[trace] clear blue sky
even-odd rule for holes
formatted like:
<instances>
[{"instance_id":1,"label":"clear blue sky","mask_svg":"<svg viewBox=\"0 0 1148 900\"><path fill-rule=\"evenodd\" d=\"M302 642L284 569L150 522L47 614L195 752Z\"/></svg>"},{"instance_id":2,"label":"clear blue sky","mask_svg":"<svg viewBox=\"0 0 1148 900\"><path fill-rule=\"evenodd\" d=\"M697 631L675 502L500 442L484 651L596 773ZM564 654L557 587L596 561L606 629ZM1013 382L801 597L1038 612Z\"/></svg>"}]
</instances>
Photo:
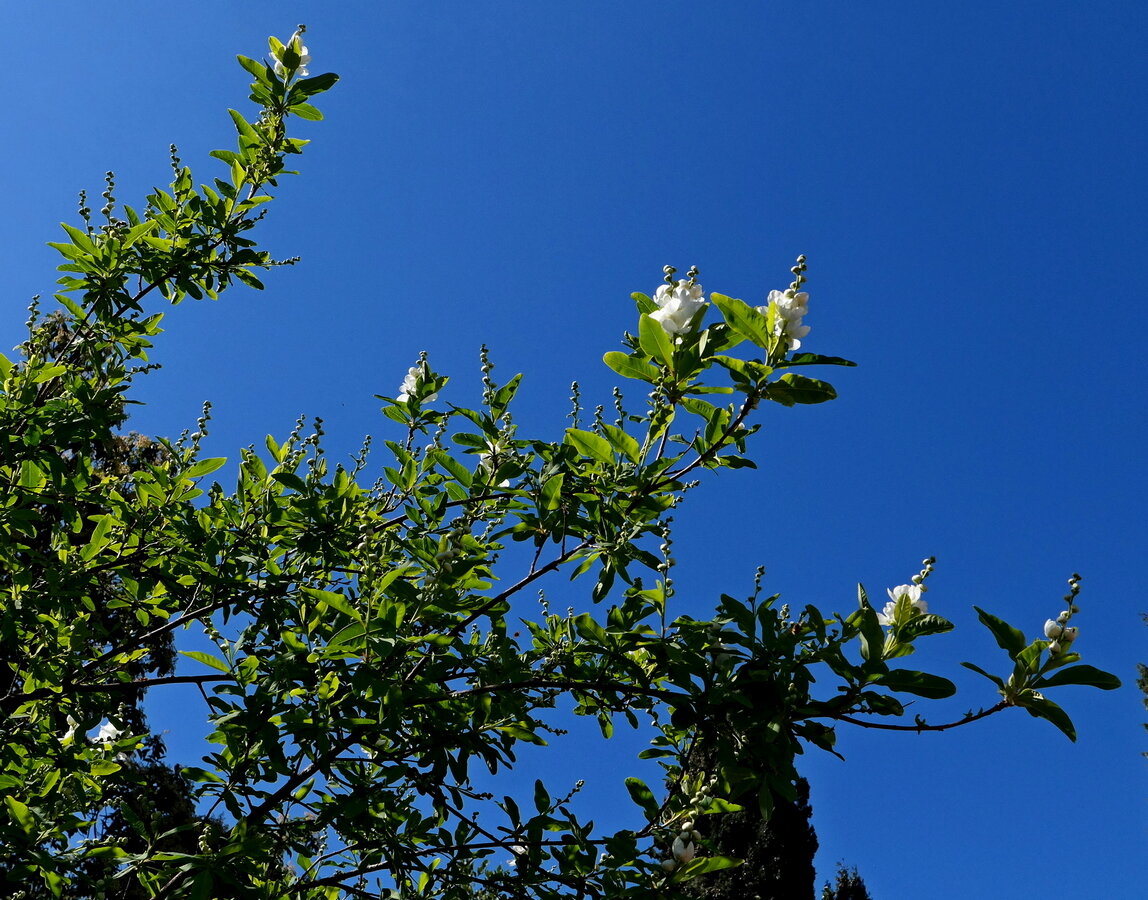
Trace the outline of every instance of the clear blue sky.
<instances>
[{"instance_id":1,"label":"clear blue sky","mask_svg":"<svg viewBox=\"0 0 1148 900\"><path fill-rule=\"evenodd\" d=\"M599 403L616 379L598 360L634 322L629 292L656 288L662 264L700 265L704 287L756 302L785 283L796 253L809 255L811 350L856 358L861 367L831 373L842 398L821 407L765 410L756 471L722 472L677 517L681 610L704 615L719 592L745 593L757 563L789 602L849 610L858 579L875 595L906 580L929 553L940 559L928 600L959 629L924 646L913 662L959 681L951 716L996 701L990 685L956 667L961 658L1002 670L1004 657L974 621L972 603L991 609L1032 633L1057 612L1068 574L1083 573L1080 651L1127 682L1112 694L1071 687L1053 695L1077 720L1078 744L1016 710L954 733L921 736L842 730L843 762L811 751L802 764L811 781L823 874L839 859L859 866L875 899L1047 896L1143 897L1148 738L1133 665L1148 658L1144 584L1146 259L1148 6L1140 2L627 2L248 2L25 3L5 16L7 81L0 258L9 291L0 344L16 344L28 296L51 292L58 221L73 218L79 188L98 196L106 168L119 173L118 198L132 204L166 177L169 141L206 181L214 173L206 152L233 143L225 107L246 105L245 75L232 61L306 21L314 70L342 73L296 179L285 182L262 234L272 252L304 260L268 278L264 294L237 289L218 304L186 304L174 311L155 355L166 367L141 385L137 429L171 436L193 424L204 398L215 402L212 456L286 432L301 411L327 419L331 454L353 453L365 432L382 430L373 393L393 393L420 349L454 378L450 400L474 398L479 342L488 342L502 375L525 370L523 430L559 435L573 378Z\"/></svg>"}]
</instances>

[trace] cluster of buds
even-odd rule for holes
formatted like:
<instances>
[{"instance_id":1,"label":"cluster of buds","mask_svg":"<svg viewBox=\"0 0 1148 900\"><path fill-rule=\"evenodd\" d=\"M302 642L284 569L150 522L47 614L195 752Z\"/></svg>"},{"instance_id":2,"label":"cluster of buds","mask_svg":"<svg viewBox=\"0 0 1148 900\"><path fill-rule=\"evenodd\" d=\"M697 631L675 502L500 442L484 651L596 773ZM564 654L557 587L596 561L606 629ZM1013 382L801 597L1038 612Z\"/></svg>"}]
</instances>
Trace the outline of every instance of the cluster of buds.
<instances>
[{"instance_id":1,"label":"cluster of buds","mask_svg":"<svg viewBox=\"0 0 1148 900\"><path fill-rule=\"evenodd\" d=\"M448 534L440 538L438 548L434 558L436 563L445 571L449 571L454 560L465 554L463 543L468 532L464 525L459 525Z\"/></svg>"},{"instance_id":2,"label":"cluster of buds","mask_svg":"<svg viewBox=\"0 0 1148 900\"><path fill-rule=\"evenodd\" d=\"M674 824L676 831L672 840L667 839L670 844L670 855L660 863L661 867L666 873L672 873L681 865L688 864L696 857L702 836L696 825L695 821L710 804L712 797L712 790L717 778L712 776L707 784L699 784L690 795L688 807L682 812L682 821Z\"/></svg>"},{"instance_id":3,"label":"cluster of buds","mask_svg":"<svg viewBox=\"0 0 1148 900\"><path fill-rule=\"evenodd\" d=\"M1049 642L1048 648L1051 654L1055 656L1065 651L1077 638L1079 631L1077 627L1067 625L1071 618L1079 609L1075 602L1080 590L1081 576L1076 572L1068 579L1069 591L1064 598L1066 609L1060 613L1056 619L1047 619L1044 628L1044 633Z\"/></svg>"}]
</instances>

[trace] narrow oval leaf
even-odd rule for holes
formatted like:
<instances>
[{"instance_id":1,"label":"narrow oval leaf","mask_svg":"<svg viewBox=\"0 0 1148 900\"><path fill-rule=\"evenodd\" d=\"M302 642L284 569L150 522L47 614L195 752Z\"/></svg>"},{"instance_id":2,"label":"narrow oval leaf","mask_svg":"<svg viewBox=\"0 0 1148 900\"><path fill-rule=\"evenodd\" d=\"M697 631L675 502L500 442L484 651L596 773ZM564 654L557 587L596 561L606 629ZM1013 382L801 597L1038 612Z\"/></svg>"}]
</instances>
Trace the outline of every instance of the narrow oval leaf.
<instances>
[{"instance_id":1,"label":"narrow oval leaf","mask_svg":"<svg viewBox=\"0 0 1148 900\"><path fill-rule=\"evenodd\" d=\"M1017 656L1028 644L1023 633L1003 620L990 614L978 607L974 606L980 620L992 633L999 646L1007 652L1011 658L1015 660Z\"/></svg>"},{"instance_id":2,"label":"narrow oval leaf","mask_svg":"<svg viewBox=\"0 0 1148 900\"><path fill-rule=\"evenodd\" d=\"M1029 696L1021 704L1030 715L1049 721L1065 734L1071 741L1076 742L1076 733L1074 725L1065 711L1057 704L1042 697L1033 697Z\"/></svg>"},{"instance_id":3,"label":"narrow oval leaf","mask_svg":"<svg viewBox=\"0 0 1148 900\"><path fill-rule=\"evenodd\" d=\"M711 299L722 313L727 323L732 329L745 337L761 348L766 349L770 343L770 339L765 317L758 311L741 300L713 292Z\"/></svg>"},{"instance_id":4,"label":"narrow oval leaf","mask_svg":"<svg viewBox=\"0 0 1148 900\"><path fill-rule=\"evenodd\" d=\"M607 463L612 463L614 460L613 451L609 442L604 438L594 433L580 429L569 428L566 432L566 442L574 447L585 456Z\"/></svg>"},{"instance_id":5,"label":"narrow oval leaf","mask_svg":"<svg viewBox=\"0 0 1148 900\"><path fill-rule=\"evenodd\" d=\"M229 666L222 660L215 656L205 652L197 651L177 651L182 655L225 673L230 673Z\"/></svg>"},{"instance_id":6,"label":"narrow oval leaf","mask_svg":"<svg viewBox=\"0 0 1148 900\"><path fill-rule=\"evenodd\" d=\"M226 457L199 460L184 473L185 477L192 478L200 477L215 471L222 467L227 461Z\"/></svg>"},{"instance_id":7,"label":"narrow oval leaf","mask_svg":"<svg viewBox=\"0 0 1148 900\"><path fill-rule=\"evenodd\" d=\"M787 406L798 404L814 404L828 401L836 398L836 392L832 385L826 382L787 372L768 386L766 397Z\"/></svg>"},{"instance_id":8,"label":"narrow oval leaf","mask_svg":"<svg viewBox=\"0 0 1148 900\"><path fill-rule=\"evenodd\" d=\"M639 340L642 350L651 357L670 368L673 356L673 345L665 329L662 325L647 315L642 315L639 321Z\"/></svg>"},{"instance_id":9,"label":"narrow oval leaf","mask_svg":"<svg viewBox=\"0 0 1148 900\"><path fill-rule=\"evenodd\" d=\"M895 692L905 692L932 699L939 699L951 696L956 693L956 686L948 679L919 671L899 669L894 669L882 675L873 682Z\"/></svg>"},{"instance_id":10,"label":"narrow oval leaf","mask_svg":"<svg viewBox=\"0 0 1148 900\"><path fill-rule=\"evenodd\" d=\"M635 777L629 777L625 779L626 787L633 801L642 808L648 819L652 821L659 813L659 806L652 792L642 780Z\"/></svg>"},{"instance_id":11,"label":"narrow oval leaf","mask_svg":"<svg viewBox=\"0 0 1148 900\"><path fill-rule=\"evenodd\" d=\"M655 367L647 362L635 358L619 351L610 351L603 355L603 362L618 374L624 377L652 383L657 379L658 371Z\"/></svg>"},{"instance_id":12,"label":"narrow oval leaf","mask_svg":"<svg viewBox=\"0 0 1148 900\"><path fill-rule=\"evenodd\" d=\"M1034 686L1038 688L1052 687L1062 685L1082 685L1095 687L1105 690L1112 690L1121 687L1121 680L1114 675L1086 664L1083 664L1060 670L1049 676L1038 681Z\"/></svg>"}]
</instances>

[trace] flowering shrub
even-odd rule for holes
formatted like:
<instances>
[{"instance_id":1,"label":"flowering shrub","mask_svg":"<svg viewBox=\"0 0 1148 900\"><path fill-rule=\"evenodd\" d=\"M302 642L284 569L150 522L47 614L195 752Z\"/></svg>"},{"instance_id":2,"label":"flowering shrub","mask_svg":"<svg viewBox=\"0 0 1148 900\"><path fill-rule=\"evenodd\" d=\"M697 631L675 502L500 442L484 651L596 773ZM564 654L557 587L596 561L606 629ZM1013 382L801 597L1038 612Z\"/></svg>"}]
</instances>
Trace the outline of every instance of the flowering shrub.
<instances>
[{"instance_id":1,"label":"flowering shrub","mask_svg":"<svg viewBox=\"0 0 1148 900\"><path fill-rule=\"evenodd\" d=\"M555 442L519 435L512 412L521 375L499 383L483 350L483 404L473 409L436 402L449 383L422 357L382 412L396 426L377 472L366 448L350 466L332 465L303 427L239 455L235 492L205 480L225 462L200 456L206 413L196 433L107 465L127 399L163 318L158 302L215 296L236 281L261 288L256 272L278 264L248 237L300 140L287 136L289 118L321 119L310 100L335 84L336 75L309 76L301 28L286 44L272 39L269 63L240 57L261 113L253 120L233 112L239 149L216 152L229 177L199 188L177 158L170 192L158 190L139 208L65 227L59 318L33 318L17 359L0 358L0 573L0 700L6 723L0 750L0 872L9 884L73 896L119 896L129 885L153 898L469 897L477 888L512 897L680 897L686 882L738 864L707 837L706 818L795 795L795 757L808 745L832 752L842 724L916 731L962 726L1015 705L1075 736L1069 716L1044 693L1067 683L1114 688L1116 678L1082 663L1072 648L1079 578L1074 575L1065 610L1036 641L987 611L978 613L1010 660L1006 676L966 663L995 684L1000 702L949 722L904 721L903 695L942 700L956 691L948 678L898 665L923 639L954 627L920 599L933 559L878 612L862 589L848 614L783 604L756 582L745 598L721 594L708 621L678 614L673 600L671 514L706 471L752 467L753 417L771 402L787 407L833 400L833 386L802 372L852 362L800 350L808 331L805 257L792 268L793 282L761 308L715 292L706 302L695 271L649 295L635 294L638 329L603 361L645 394L637 409L618 394L616 419L574 408L574 424ZM568 701L608 739L620 723L651 736L633 773L661 765L655 786L628 772L624 783L635 808L609 824L583 821L571 801L581 786L536 784L528 798L479 791L473 773L513 773L522 744L545 745L555 705ZM212 752L182 770L198 812L177 824L137 815L126 799L147 784L140 759L154 737L127 725L144 689L158 693L177 683L198 686ZM563 570L587 595L563 615L523 599ZM209 650L181 650L186 671L174 675L155 655L159 639L192 630ZM122 837L101 828L107 813L120 814Z\"/></svg>"}]
</instances>

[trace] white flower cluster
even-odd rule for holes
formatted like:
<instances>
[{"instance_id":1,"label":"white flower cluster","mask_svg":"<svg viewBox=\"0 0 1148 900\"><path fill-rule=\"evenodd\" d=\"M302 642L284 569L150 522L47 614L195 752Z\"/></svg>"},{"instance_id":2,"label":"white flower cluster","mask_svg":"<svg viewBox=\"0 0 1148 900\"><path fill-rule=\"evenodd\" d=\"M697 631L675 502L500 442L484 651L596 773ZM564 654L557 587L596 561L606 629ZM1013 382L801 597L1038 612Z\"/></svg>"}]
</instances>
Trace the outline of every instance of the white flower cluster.
<instances>
[{"instance_id":1,"label":"white flower cluster","mask_svg":"<svg viewBox=\"0 0 1148 900\"><path fill-rule=\"evenodd\" d=\"M396 399L400 402L406 402L413 398L427 376L425 364L421 362L409 368L408 372L400 386L400 393ZM435 392L426 397L422 398L422 402L433 402L439 395Z\"/></svg>"},{"instance_id":2,"label":"white flower cluster","mask_svg":"<svg viewBox=\"0 0 1148 900\"><path fill-rule=\"evenodd\" d=\"M776 311L774 334L778 336L784 335L787 340L789 350L797 350L801 345L801 339L809 333L810 327L802 324L802 319L808 312L808 293L795 291L792 287L785 291L771 290L766 305L757 307L757 311L765 315L772 306Z\"/></svg>"},{"instance_id":3,"label":"white flower cluster","mask_svg":"<svg viewBox=\"0 0 1148 900\"><path fill-rule=\"evenodd\" d=\"M931 556L922 560L922 569L911 578L911 583L887 589L887 593L890 599L878 615L879 624L887 626L895 624L898 601L902 598L907 598L909 602L908 618L926 614L928 610L928 604L921 596L928 590L924 582L934 570L936 557Z\"/></svg>"},{"instance_id":4,"label":"white flower cluster","mask_svg":"<svg viewBox=\"0 0 1148 900\"><path fill-rule=\"evenodd\" d=\"M704 298L704 290L700 284L692 283L686 279L680 279L674 285L664 284L659 287L652 299L660 308L649 316L659 323L669 335L673 336L688 332L699 313L707 304Z\"/></svg>"},{"instance_id":5,"label":"white flower cluster","mask_svg":"<svg viewBox=\"0 0 1148 900\"><path fill-rule=\"evenodd\" d=\"M716 783L716 776L711 776L709 783L697 783L688 793L688 804L681 814L683 821L675 825L667 823L669 827L676 827L677 831L670 845L670 856L659 863L666 873L672 873L680 866L692 862L698 854L698 844L702 839L702 835L696 828L694 819L702 814L709 808L712 798L712 791Z\"/></svg>"},{"instance_id":6,"label":"white flower cluster","mask_svg":"<svg viewBox=\"0 0 1148 900\"><path fill-rule=\"evenodd\" d=\"M1068 649L1069 645L1078 638L1079 630L1076 626L1067 626L1066 624L1071 614L1066 611L1060 614L1056 620L1048 619L1044 626L1044 634L1049 640L1049 650L1051 654L1057 655Z\"/></svg>"},{"instance_id":7,"label":"white flower cluster","mask_svg":"<svg viewBox=\"0 0 1148 900\"><path fill-rule=\"evenodd\" d=\"M296 31L288 41L285 46L298 54L300 58L299 64L294 71L299 76L305 78L309 76L308 66L311 60L308 48L302 44L302 25L300 30ZM276 57L273 61L273 69L278 77L285 78L289 71L280 58Z\"/></svg>"},{"instance_id":8,"label":"white flower cluster","mask_svg":"<svg viewBox=\"0 0 1148 900\"><path fill-rule=\"evenodd\" d=\"M110 722L104 722L99 729L95 737L90 739L95 743L104 743L115 742L124 732ZM73 739L80 724L69 714L66 720L69 727L65 734L60 738L61 742L68 742Z\"/></svg>"},{"instance_id":9,"label":"white flower cluster","mask_svg":"<svg viewBox=\"0 0 1148 900\"><path fill-rule=\"evenodd\" d=\"M696 829L693 821L684 821L681 826L681 830L674 839L671 846L671 857L662 861L661 865L664 871L673 872L679 864L685 864L690 862L695 858L697 851L696 842L701 840L701 834Z\"/></svg>"},{"instance_id":10,"label":"white flower cluster","mask_svg":"<svg viewBox=\"0 0 1148 900\"><path fill-rule=\"evenodd\" d=\"M886 590L891 600L885 604L882 612L878 614L878 620L881 625L893 625L898 600L903 596L907 597L916 614L925 614L928 610L928 604L922 597L925 587L921 584L907 584Z\"/></svg>"}]
</instances>

